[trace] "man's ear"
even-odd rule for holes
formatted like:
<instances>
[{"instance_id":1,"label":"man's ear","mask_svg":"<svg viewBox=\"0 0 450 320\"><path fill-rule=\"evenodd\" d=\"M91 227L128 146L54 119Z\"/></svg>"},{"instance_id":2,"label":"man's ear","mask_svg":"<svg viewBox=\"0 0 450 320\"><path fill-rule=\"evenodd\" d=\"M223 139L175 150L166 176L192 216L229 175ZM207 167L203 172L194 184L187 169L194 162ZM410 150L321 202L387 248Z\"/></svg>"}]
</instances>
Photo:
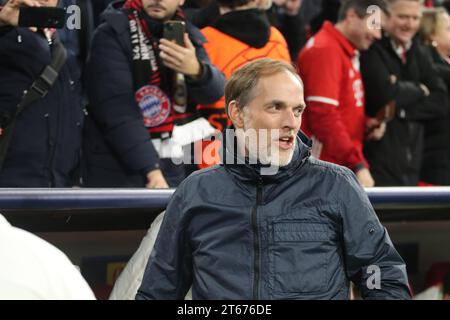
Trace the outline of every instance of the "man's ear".
<instances>
[{"instance_id":1,"label":"man's ear","mask_svg":"<svg viewBox=\"0 0 450 320\"><path fill-rule=\"evenodd\" d=\"M243 112L242 108L239 107L239 105L236 100L233 100L229 102L228 107L228 114L235 128L243 128L244 126L243 116Z\"/></svg>"},{"instance_id":2,"label":"man's ear","mask_svg":"<svg viewBox=\"0 0 450 320\"><path fill-rule=\"evenodd\" d=\"M352 23L356 19L360 19L355 9L351 8L349 9L348 9L346 14L345 15L345 21L346 21L348 25L348 23Z\"/></svg>"},{"instance_id":3,"label":"man's ear","mask_svg":"<svg viewBox=\"0 0 450 320\"><path fill-rule=\"evenodd\" d=\"M359 18L359 16L357 14L355 9L353 8L351 8L347 10L346 15L346 20L355 19L355 18Z\"/></svg>"}]
</instances>

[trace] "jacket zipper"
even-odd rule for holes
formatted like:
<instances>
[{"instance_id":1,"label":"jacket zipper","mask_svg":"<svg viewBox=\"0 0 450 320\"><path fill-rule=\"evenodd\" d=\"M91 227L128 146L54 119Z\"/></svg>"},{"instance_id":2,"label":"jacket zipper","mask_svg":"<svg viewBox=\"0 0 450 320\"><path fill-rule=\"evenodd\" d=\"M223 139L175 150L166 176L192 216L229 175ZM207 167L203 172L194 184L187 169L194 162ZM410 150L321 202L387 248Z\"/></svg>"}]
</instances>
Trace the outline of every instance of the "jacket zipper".
<instances>
[{"instance_id":1,"label":"jacket zipper","mask_svg":"<svg viewBox=\"0 0 450 320\"><path fill-rule=\"evenodd\" d=\"M262 182L260 179L257 186L257 191L256 204L253 208L252 213L252 225L254 237L253 241L254 249L254 275L253 296L254 300L259 300L259 293L260 271L260 246L258 225L257 216L257 207L261 204L262 200Z\"/></svg>"}]
</instances>

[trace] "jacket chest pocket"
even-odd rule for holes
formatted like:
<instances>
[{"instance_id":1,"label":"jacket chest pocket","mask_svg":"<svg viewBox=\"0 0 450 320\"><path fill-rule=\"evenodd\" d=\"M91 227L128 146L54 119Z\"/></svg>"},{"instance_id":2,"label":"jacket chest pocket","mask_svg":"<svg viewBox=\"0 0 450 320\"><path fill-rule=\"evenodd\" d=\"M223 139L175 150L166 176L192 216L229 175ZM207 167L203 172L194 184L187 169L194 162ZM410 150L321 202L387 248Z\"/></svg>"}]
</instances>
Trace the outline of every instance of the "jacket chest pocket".
<instances>
[{"instance_id":1,"label":"jacket chest pocket","mask_svg":"<svg viewBox=\"0 0 450 320\"><path fill-rule=\"evenodd\" d=\"M272 230L273 238L269 249L270 271L270 284L276 297L284 298L282 295L299 293L303 294L325 292L327 289L328 278L327 271L332 243L332 231L327 224L305 222L303 221L287 221L273 223Z\"/></svg>"}]
</instances>

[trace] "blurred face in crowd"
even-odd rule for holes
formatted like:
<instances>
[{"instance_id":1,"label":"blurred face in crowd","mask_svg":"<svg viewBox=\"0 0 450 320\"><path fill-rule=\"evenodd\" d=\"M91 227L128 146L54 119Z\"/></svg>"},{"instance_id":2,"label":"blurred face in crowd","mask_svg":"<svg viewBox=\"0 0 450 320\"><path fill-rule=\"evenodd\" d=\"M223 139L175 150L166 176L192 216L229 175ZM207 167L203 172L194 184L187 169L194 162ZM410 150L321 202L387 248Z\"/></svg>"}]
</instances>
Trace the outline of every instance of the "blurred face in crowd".
<instances>
[{"instance_id":1,"label":"blurred face in crowd","mask_svg":"<svg viewBox=\"0 0 450 320\"><path fill-rule=\"evenodd\" d=\"M303 0L273 0L273 3L278 6L280 7L284 7L286 10L288 14L293 15L297 14L299 11Z\"/></svg>"},{"instance_id":2,"label":"blurred face in crowd","mask_svg":"<svg viewBox=\"0 0 450 320\"><path fill-rule=\"evenodd\" d=\"M418 31L422 14L421 4L417 1L405 0L397 0L389 6L390 13L385 28L392 40L401 45L405 45L409 43Z\"/></svg>"},{"instance_id":3,"label":"blurred face in crowd","mask_svg":"<svg viewBox=\"0 0 450 320\"><path fill-rule=\"evenodd\" d=\"M302 0L286 0L285 7L287 12L291 13L291 15L297 14L298 13L300 9L302 4Z\"/></svg>"},{"instance_id":4,"label":"blurred face in crowd","mask_svg":"<svg viewBox=\"0 0 450 320\"><path fill-rule=\"evenodd\" d=\"M170 20L174 16L176 9L184 3L184 0L142 0L144 8L149 16L157 20L164 21Z\"/></svg>"},{"instance_id":5,"label":"blurred face in crowd","mask_svg":"<svg viewBox=\"0 0 450 320\"><path fill-rule=\"evenodd\" d=\"M375 18L368 15L363 18L358 16L354 9L349 9L347 13L346 22L348 24L346 30L347 30L346 35L347 39L353 44L356 49L363 51L367 50L372 45L374 41L381 38L381 21L376 28L370 19L374 19ZM379 18L385 19L384 13L380 12Z\"/></svg>"},{"instance_id":6,"label":"blurred face in crowd","mask_svg":"<svg viewBox=\"0 0 450 320\"><path fill-rule=\"evenodd\" d=\"M258 82L251 95L253 97L246 106L239 107L230 109L231 118L235 126L238 139L239 142L245 141L245 151L247 156L251 159L257 159L264 164L268 164L279 167L289 164L292 159L296 143L296 137L300 128L302 113L305 107L303 86L299 78L287 71L283 70L275 74L262 77ZM237 103L232 101L230 104Z\"/></svg>"},{"instance_id":7,"label":"blurred face in crowd","mask_svg":"<svg viewBox=\"0 0 450 320\"><path fill-rule=\"evenodd\" d=\"M446 56L450 56L450 15L445 12L440 14L438 19L439 19L437 27L436 32L431 38L436 42L437 49L442 55Z\"/></svg>"},{"instance_id":8,"label":"blurred face in crowd","mask_svg":"<svg viewBox=\"0 0 450 320\"><path fill-rule=\"evenodd\" d=\"M272 0L256 0L257 9L258 8L262 10L267 10L271 8L272 4Z\"/></svg>"}]
</instances>

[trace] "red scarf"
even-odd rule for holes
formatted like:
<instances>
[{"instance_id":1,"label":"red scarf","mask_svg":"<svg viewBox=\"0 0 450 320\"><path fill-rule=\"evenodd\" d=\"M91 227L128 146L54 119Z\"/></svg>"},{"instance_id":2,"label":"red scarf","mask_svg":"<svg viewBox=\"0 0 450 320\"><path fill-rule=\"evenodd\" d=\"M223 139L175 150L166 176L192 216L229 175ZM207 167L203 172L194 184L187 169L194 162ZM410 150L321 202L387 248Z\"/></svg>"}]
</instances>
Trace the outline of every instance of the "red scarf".
<instances>
[{"instance_id":1,"label":"red scarf","mask_svg":"<svg viewBox=\"0 0 450 320\"><path fill-rule=\"evenodd\" d=\"M147 129L153 138L169 138L174 127L174 123L178 119L187 117L189 114L181 114L176 112L173 107L173 97L174 93L173 82L173 71L163 66L159 54L158 43L161 36L163 24L160 22L150 18L146 13L141 0L127 0L123 7L124 12L127 14L130 26L133 60L133 72L135 91L135 99L141 110L144 119L144 123ZM172 19L179 20L184 20L184 14L178 9Z\"/></svg>"}]
</instances>

